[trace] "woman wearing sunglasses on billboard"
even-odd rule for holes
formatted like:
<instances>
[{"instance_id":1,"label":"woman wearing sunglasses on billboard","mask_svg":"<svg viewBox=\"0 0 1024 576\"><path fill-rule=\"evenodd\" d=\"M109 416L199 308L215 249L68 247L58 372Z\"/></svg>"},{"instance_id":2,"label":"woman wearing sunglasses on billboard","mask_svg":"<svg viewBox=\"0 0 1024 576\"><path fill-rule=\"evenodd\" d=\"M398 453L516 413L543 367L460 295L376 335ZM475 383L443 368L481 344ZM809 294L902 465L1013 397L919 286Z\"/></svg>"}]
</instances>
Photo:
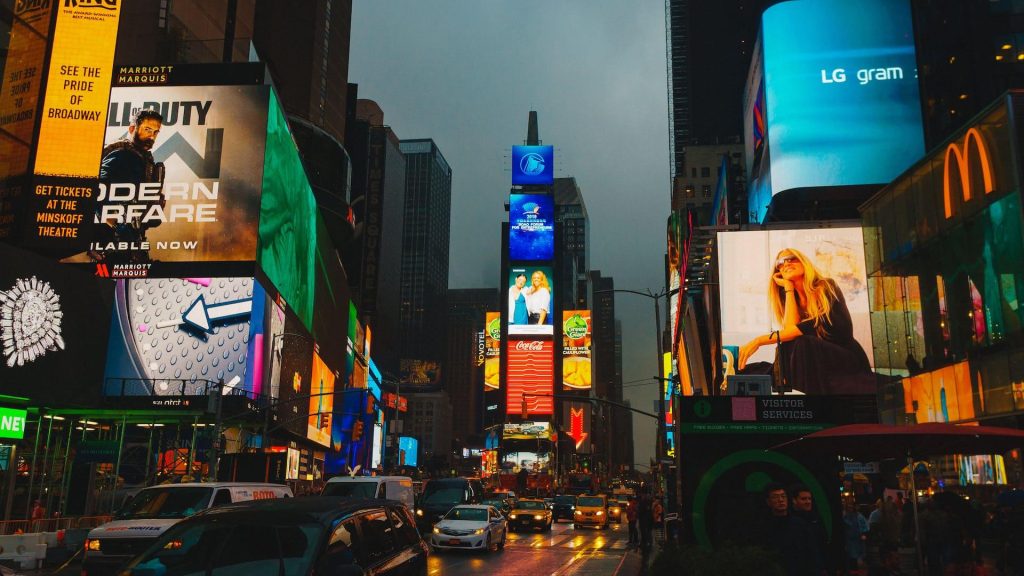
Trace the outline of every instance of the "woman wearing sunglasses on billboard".
<instances>
[{"instance_id":1,"label":"woman wearing sunglasses on billboard","mask_svg":"<svg viewBox=\"0 0 1024 576\"><path fill-rule=\"evenodd\" d=\"M738 368L743 369L748 361L761 346L781 342L776 362L782 362L781 371L787 386L808 394L874 393L874 380L865 351L853 336L853 323L843 295L835 281L823 275L805 255L796 249L788 248L778 254L769 284L769 296L776 321L782 328L769 334L758 336L740 348Z\"/></svg>"}]
</instances>

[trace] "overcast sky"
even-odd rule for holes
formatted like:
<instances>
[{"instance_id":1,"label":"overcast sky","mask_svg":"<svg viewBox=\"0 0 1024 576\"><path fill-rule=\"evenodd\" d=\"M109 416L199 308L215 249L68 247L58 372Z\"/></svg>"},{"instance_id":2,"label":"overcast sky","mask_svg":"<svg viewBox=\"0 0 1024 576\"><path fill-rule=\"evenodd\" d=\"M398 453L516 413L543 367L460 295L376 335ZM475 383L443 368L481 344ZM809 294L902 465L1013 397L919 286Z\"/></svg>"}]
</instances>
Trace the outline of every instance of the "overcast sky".
<instances>
[{"instance_id":1,"label":"overcast sky","mask_svg":"<svg viewBox=\"0 0 1024 576\"><path fill-rule=\"evenodd\" d=\"M670 210L664 0L376 0L354 0L349 81L359 84L359 96L379 103L386 121L401 139L432 137L453 169L450 288L497 287L499 275L501 223L510 186L509 156L513 145L524 143L529 110L538 110L540 139L555 148L556 177L576 177L590 217L591 268L614 277L616 288L659 291L664 283L665 222ZM616 309L623 328L624 382L645 379L657 374L653 300L628 294L616 294ZM634 416L636 462L646 465L654 453L654 419ZM650 411L658 393L654 382L627 385L624 391L635 407Z\"/></svg>"}]
</instances>

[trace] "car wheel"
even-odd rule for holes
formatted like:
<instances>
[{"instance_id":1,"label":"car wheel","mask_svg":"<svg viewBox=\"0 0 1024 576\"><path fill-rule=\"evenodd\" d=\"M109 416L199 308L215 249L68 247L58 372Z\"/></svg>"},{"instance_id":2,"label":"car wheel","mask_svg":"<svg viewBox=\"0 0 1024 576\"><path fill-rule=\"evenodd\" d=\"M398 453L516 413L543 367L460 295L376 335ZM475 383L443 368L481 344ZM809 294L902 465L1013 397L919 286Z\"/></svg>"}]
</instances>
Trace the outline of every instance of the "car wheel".
<instances>
[{"instance_id":1,"label":"car wheel","mask_svg":"<svg viewBox=\"0 0 1024 576\"><path fill-rule=\"evenodd\" d=\"M492 548L491 537L488 533L485 544L484 552L487 553L491 552Z\"/></svg>"},{"instance_id":2,"label":"car wheel","mask_svg":"<svg viewBox=\"0 0 1024 576\"><path fill-rule=\"evenodd\" d=\"M503 532L502 538L498 545L497 549L500 551L504 550L505 544L506 544L507 534L506 532Z\"/></svg>"}]
</instances>

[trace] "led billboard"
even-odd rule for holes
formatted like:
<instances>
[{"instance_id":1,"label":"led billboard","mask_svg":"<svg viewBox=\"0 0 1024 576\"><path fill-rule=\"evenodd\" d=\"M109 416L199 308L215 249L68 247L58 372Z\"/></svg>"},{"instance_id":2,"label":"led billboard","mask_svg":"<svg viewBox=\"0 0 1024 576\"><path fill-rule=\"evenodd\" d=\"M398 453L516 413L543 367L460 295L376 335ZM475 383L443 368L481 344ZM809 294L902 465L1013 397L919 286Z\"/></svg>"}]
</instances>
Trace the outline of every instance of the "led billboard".
<instances>
[{"instance_id":1,"label":"led billboard","mask_svg":"<svg viewBox=\"0 0 1024 576\"><path fill-rule=\"evenodd\" d=\"M551 433L551 424L548 422L538 422L529 421L520 423L508 423L503 426L502 438L508 440L536 440L538 439L549 440Z\"/></svg>"},{"instance_id":2,"label":"led billboard","mask_svg":"<svg viewBox=\"0 0 1024 576\"><path fill-rule=\"evenodd\" d=\"M793 188L888 183L923 155L924 148L910 2L906 0L806 0L774 4L763 13L761 35L765 92L766 136L770 165L770 187L773 195ZM755 84L748 87L747 106L757 106L759 91ZM749 139L759 134L755 129L746 135ZM748 154L755 147L748 143Z\"/></svg>"},{"instance_id":3,"label":"led billboard","mask_svg":"<svg viewBox=\"0 0 1024 576\"><path fill-rule=\"evenodd\" d=\"M324 362L315 348L314 350L310 386L310 396L308 404L308 415L306 437L323 446L331 446L332 415L334 404L335 374Z\"/></svg>"},{"instance_id":4,"label":"led billboard","mask_svg":"<svg viewBox=\"0 0 1024 576\"><path fill-rule=\"evenodd\" d=\"M943 422L952 422L969 420L975 417L974 396L971 378L971 372L968 362L964 361L956 364L903 379L902 384L904 394L905 414L914 416L916 423Z\"/></svg>"},{"instance_id":5,"label":"led billboard","mask_svg":"<svg viewBox=\"0 0 1024 576\"><path fill-rule=\"evenodd\" d=\"M574 440L577 453L586 454L591 453L591 428L592 406L589 402L563 402L563 409L563 429L567 429L568 435Z\"/></svg>"},{"instance_id":6,"label":"led billboard","mask_svg":"<svg viewBox=\"0 0 1024 576\"><path fill-rule=\"evenodd\" d=\"M510 194L509 251L509 259L513 261L548 261L554 258L554 200L552 196L543 194Z\"/></svg>"},{"instance_id":7,"label":"led billboard","mask_svg":"<svg viewBox=\"0 0 1024 576\"><path fill-rule=\"evenodd\" d=\"M507 371L507 409L510 414L520 414L524 393L534 395L525 397L529 414L549 415L553 413L553 401L552 397L554 377L553 360L553 342L549 340L510 340L507 345L508 362Z\"/></svg>"},{"instance_id":8,"label":"led billboard","mask_svg":"<svg viewBox=\"0 0 1024 576\"><path fill-rule=\"evenodd\" d=\"M418 439L411 437L399 436L399 465L414 467L418 466Z\"/></svg>"},{"instance_id":9,"label":"led billboard","mask_svg":"<svg viewBox=\"0 0 1024 576\"><path fill-rule=\"evenodd\" d=\"M785 378L787 387L809 394L874 394L875 382L871 367L872 342L862 232L860 228L815 229L724 232L718 234L722 347L735 357L736 372L770 374L777 357L774 331L781 331L783 343L778 356L781 376Z\"/></svg>"},{"instance_id":10,"label":"led billboard","mask_svg":"<svg viewBox=\"0 0 1024 576\"><path fill-rule=\"evenodd\" d=\"M509 273L508 304L507 317L509 335L553 335L552 305L553 301L553 269L549 266L531 266L529 267L512 267Z\"/></svg>"},{"instance_id":11,"label":"led billboard","mask_svg":"<svg viewBox=\"0 0 1024 576\"><path fill-rule=\"evenodd\" d=\"M485 337L484 383L485 390L500 390L500 373L501 339L500 312L486 312Z\"/></svg>"},{"instance_id":12,"label":"led billboard","mask_svg":"<svg viewBox=\"0 0 1024 576\"><path fill-rule=\"evenodd\" d=\"M0 185L4 185L9 177L25 175L28 170L29 155L35 130L47 44L47 39L54 10L49 3L36 3L18 2L14 9L15 18L10 21L8 41L0 81ZM0 195L0 239L9 236L13 217L13 196L21 191L8 189Z\"/></svg>"},{"instance_id":13,"label":"led billboard","mask_svg":"<svg viewBox=\"0 0 1024 576\"><path fill-rule=\"evenodd\" d=\"M512 185L552 185L554 176L553 146L512 146Z\"/></svg>"},{"instance_id":14,"label":"led billboard","mask_svg":"<svg viewBox=\"0 0 1024 576\"><path fill-rule=\"evenodd\" d=\"M93 153L99 180L95 194L82 192L73 211L65 202L38 204L33 221L74 227L82 233L65 234L67 262L99 262L111 266L105 273L115 277L182 277L194 274L224 274L224 263L255 261L269 89L265 86L133 86L112 88L104 146ZM159 111L164 121L144 120L142 127L130 127L132 114L141 108ZM54 187L46 198L62 199L68 193ZM154 164L146 164L145 158L151 153ZM197 268L196 263L206 263L206 268Z\"/></svg>"},{"instance_id":15,"label":"led billboard","mask_svg":"<svg viewBox=\"0 0 1024 576\"><path fill-rule=\"evenodd\" d=\"M435 387L440 385L441 367L440 363L436 361L403 358L400 361L399 377L403 385L408 385L422 387Z\"/></svg>"},{"instance_id":16,"label":"led billboard","mask_svg":"<svg viewBox=\"0 0 1024 576\"><path fill-rule=\"evenodd\" d=\"M592 341L592 319L590 310L562 311L562 357L562 372L563 390L590 390L592 383L592 363L591 359Z\"/></svg>"},{"instance_id":17,"label":"led billboard","mask_svg":"<svg viewBox=\"0 0 1024 576\"><path fill-rule=\"evenodd\" d=\"M109 333L114 287L112 281L99 279L88 273L66 267L48 258L0 242L0 394L28 397L43 405L93 405L100 391L94 384L102 379L103 358Z\"/></svg>"},{"instance_id":18,"label":"led billboard","mask_svg":"<svg viewBox=\"0 0 1024 576\"><path fill-rule=\"evenodd\" d=\"M104 396L187 396L204 394L208 384L222 381L228 389L244 390L251 332L250 319L253 314L262 314L263 299L254 299L254 279L246 278L129 279L117 281L106 362Z\"/></svg>"}]
</instances>

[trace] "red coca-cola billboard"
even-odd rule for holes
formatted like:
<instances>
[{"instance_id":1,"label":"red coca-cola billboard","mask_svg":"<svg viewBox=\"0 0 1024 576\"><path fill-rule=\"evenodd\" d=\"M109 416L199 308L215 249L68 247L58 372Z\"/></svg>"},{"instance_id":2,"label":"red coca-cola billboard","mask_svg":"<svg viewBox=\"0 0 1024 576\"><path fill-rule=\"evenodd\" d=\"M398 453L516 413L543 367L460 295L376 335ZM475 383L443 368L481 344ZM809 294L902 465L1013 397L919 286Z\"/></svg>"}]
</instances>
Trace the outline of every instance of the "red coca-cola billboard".
<instances>
[{"instance_id":1,"label":"red coca-cola billboard","mask_svg":"<svg viewBox=\"0 0 1024 576\"><path fill-rule=\"evenodd\" d=\"M553 415L553 399L549 396L554 392L553 342L549 340L509 340L507 346L508 361L507 374L507 410L513 414L520 415L524 392L528 394L526 400L529 415ZM548 396L528 396L542 394Z\"/></svg>"}]
</instances>

